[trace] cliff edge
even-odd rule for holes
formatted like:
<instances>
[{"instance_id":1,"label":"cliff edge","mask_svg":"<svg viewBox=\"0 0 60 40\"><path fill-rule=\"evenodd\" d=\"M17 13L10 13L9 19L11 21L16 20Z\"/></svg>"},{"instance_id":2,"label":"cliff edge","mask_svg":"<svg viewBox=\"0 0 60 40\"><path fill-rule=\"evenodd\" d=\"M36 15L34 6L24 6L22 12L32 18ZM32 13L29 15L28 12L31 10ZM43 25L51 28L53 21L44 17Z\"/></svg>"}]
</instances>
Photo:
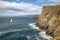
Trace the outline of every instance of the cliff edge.
<instances>
[{"instance_id":1,"label":"cliff edge","mask_svg":"<svg viewBox=\"0 0 60 40\"><path fill-rule=\"evenodd\" d=\"M36 25L38 27L41 29L42 29L46 30L46 34L52 36L54 38L58 38L56 37L60 38L60 6L58 5L54 6L44 6L42 10L42 13L39 15L38 22Z\"/></svg>"}]
</instances>

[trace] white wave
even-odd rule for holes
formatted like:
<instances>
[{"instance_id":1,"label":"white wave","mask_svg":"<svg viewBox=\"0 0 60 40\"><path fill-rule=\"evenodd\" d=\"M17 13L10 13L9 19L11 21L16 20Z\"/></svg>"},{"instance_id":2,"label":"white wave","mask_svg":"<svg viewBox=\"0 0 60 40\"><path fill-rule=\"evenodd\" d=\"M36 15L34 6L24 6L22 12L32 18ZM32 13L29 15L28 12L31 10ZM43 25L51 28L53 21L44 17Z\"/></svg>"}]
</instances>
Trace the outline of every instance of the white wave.
<instances>
[{"instance_id":1,"label":"white wave","mask_svg":"<svg viewBox=\"0 0 60 40\"><path fill-rule=\"evenodd\" d=\"M37 23L29 23L29 27L30 25L33 29L37 29L40 30L38 26L37 28L35 24Z\"/></svg>"},{"instance_id":2,"label":"white wave","mask_svg":"<svg viewBox=\"0 0 60 40\"><path fill-rule=\"evenodd\" d=\"M38 34L45 39L46 39L50 40L52 37L48 35L47 36L45 31L43 31Z\"/></svg>"},{"instance_id":3,"label":"white wave","mask_svg":"<svg viewBox=\"0 0 60 40\"><path fill-rule=\"evenodd\" d=\"M23 30L28 30L26 29L16 29L14 30L6 31L0 32L0 34L12 32L22 31Z\"/></svg>"},{"instance_id":4,"label":"white wave","mask_svg":"<svg viewBox=\"0 0 60 40\"><path fill-rule=\"evenodd\" d=\"M27 36L27 39L30 39L30 36Z\"/></svg>"},{"instance_id":5,"label":"white wave","mask_svg":"<svg viewBox=\"0 0 60 40\"><path fill-rule=\"evenodd\" d=\"M46 36L46 31L44 30L39 29L39 28L38 26L37 28L35 24L37 23L30 23L29 26L33 27L31 28L37 29L41 31L39 34L41 37L45 39L50 40L50 38L53 38L51 36L47 35ZM41 40L39 38L36 39Z\"/></svg>"}]
</instances>

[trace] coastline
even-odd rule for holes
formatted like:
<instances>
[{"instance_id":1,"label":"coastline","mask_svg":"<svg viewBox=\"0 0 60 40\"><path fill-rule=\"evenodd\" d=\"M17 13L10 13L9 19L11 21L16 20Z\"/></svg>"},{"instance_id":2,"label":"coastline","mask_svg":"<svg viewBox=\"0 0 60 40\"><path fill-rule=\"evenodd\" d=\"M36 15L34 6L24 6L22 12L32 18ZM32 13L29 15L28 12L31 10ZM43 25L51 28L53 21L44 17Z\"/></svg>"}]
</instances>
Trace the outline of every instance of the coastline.
<instances>
[{"instance_id":1,"label":"coastline","mask_svg":"<svg viewBox=\"0 0 60 40\"><path fill-rule=\"evenodd\" d=\"M57 5L53 6L44 6L42 10L42 13L40 15L36 15L32 16L36 18L34 19L38 19L38 22L36 23L36 27L39 27L39 29L46 30L46 35L49 35L53 37L51 40L60 40L60 5Z\"/></svg>"},{"instance_id":2,"label":"coastline","mask_svg":"<svg viewBox=\"0 0 60 40\"><path fill-rule=\"evenodd\" d=\"M49 40L53 37L52 36L46 35L46 31L41 29L35 25L37 24L35 23L31 23L28 25L33 27L32 28L36 29L42 32L37 33L39 34L39 35L45 39Z\"/></svg>"}]
</instances>

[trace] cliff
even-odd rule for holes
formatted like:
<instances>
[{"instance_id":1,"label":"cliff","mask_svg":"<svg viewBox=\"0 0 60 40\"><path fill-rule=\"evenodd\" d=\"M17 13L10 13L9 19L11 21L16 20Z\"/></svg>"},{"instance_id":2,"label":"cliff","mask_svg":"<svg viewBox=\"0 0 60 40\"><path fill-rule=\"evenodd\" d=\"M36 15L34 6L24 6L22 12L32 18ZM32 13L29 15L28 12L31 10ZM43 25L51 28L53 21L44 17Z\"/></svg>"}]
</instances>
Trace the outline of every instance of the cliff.
<instances>
[{"instance_id":1,"label":"cliff","mask_svg":"<svg viewBox=\"0 0 60 40\"><path fill-rule=\"evenodd\" d=\"M41 29L42 29L46 30L46 34L51 36L55 38L56 37L60 37L60 6L58 5L54 6L44 6L42 10L42 13L39 15L38 22L36 25L38 27Z\"/></svg>"}]
</instances>

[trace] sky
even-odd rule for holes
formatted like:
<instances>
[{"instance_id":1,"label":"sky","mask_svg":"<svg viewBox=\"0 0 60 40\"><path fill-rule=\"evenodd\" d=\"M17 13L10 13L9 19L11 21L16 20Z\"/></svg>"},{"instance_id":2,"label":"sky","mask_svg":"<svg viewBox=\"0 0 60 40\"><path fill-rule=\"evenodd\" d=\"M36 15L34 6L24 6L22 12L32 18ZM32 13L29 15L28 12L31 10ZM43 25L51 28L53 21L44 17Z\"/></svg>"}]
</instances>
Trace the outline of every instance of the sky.
<instances>
[{"instance_id":1,"label":"sky","mask_svg":"<svg viewBox=\"0 0 60 40\"><path fill-rule=\"evenodd\" d=\"M45 6L56 5L60 4L60 0L0 0L0 16L17 16L28 15L41 14L41 13L43 6Z\"/></svg>"}]
</instances>

